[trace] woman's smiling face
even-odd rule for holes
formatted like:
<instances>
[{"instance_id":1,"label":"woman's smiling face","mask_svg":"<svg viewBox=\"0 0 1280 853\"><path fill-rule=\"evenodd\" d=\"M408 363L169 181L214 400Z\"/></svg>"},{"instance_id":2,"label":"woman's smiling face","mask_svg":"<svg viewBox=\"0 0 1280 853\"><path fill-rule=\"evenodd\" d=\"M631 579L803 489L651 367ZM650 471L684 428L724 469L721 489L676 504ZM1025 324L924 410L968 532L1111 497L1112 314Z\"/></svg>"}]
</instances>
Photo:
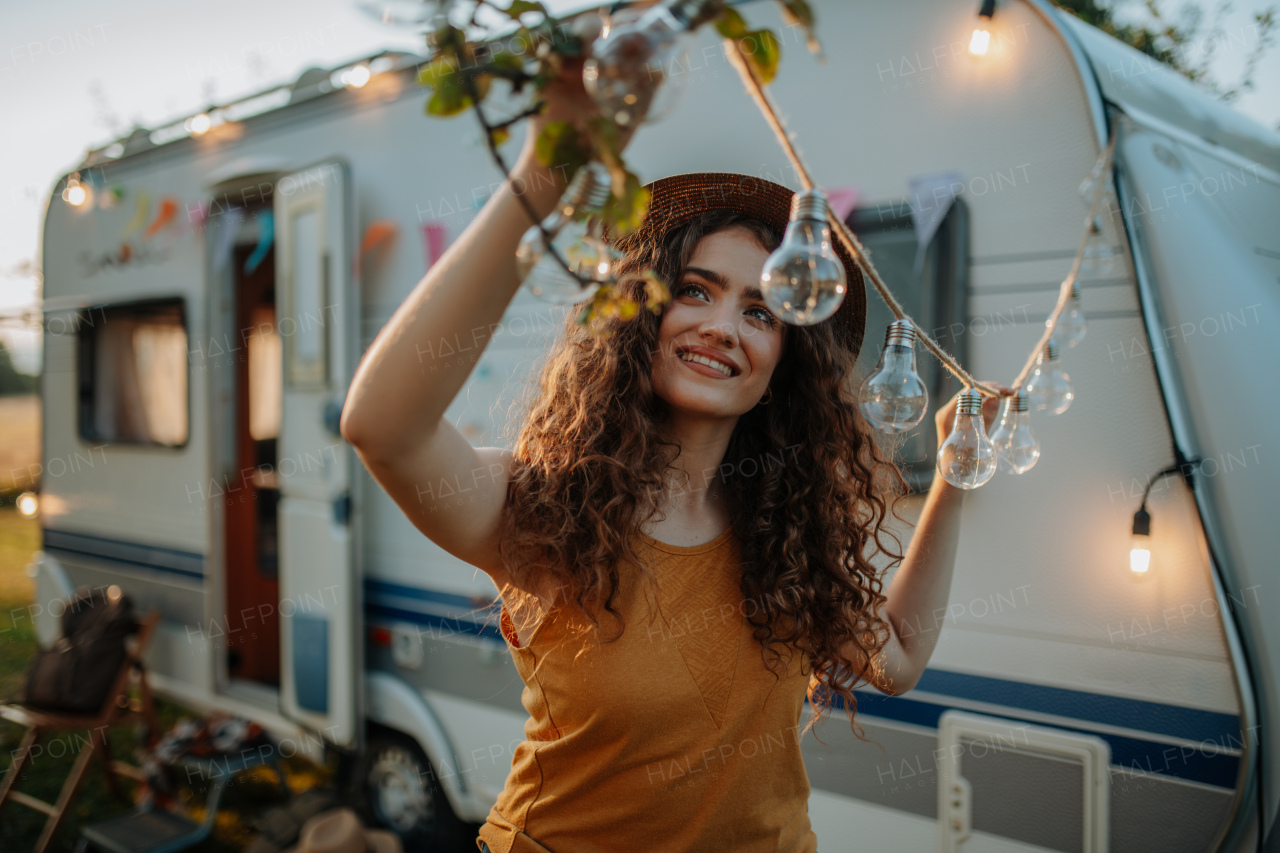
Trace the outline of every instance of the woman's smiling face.
<instances>
[{"instance_id":1,"label":"woman's smiling face","mask_svg":"<svg viewBox=\"0 0 1280 853\"><path fill-rule=\"evenodd\" d=\"M760 291L760 274L768 254L751 231L738 225L704 236L696 246L685 270L672 287L672 301L663 316L659 331L659 346L653 361L652 376L654 391L674 408L708 416L735 417L752 409L764 394L783 352L786 324L768 308ZM689 358L706 358L724 366L724 370Z\"/></svg>"}]
</instances>

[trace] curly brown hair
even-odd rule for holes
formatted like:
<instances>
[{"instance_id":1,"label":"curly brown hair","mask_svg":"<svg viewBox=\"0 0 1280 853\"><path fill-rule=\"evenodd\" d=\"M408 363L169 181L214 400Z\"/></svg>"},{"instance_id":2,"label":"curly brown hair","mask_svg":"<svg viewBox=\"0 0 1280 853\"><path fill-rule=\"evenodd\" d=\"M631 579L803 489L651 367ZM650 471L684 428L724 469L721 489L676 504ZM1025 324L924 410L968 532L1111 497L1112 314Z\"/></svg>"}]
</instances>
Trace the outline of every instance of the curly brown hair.
<instances>
[{"instance_id":1,"label":"curly brown hair","mask_svg":"<svg viewBox=\"0 0 1280 853\"><path fill-rule=\"evenodd\" d=\"M881 572L870 560L878 551L900 562L901 541L884 525L906 484L896 466L877 447L857 405L853 373L855 357L827 323L787 328L783 355L771 378L772 400L739 416L719 471L743 472L742 461L778 458L782 464L750 466L756 476L722 475L735 534L742 545L742 595L760 604L749 618L766 666L778 677L775 665L798 650L806 655L811 669L809 697L818 717L842 700L857 737L855 684L881 674L875 659L889 638L889 627L876 613L883 602ZM652 574L631 548L632 533L661 513L656 500L673 473L679 445L662 439L659 428L667 403L654 392L651 375L662 316L643 309L633 319L606 319L606 336L593 335L570 316L541 373L516 443L499 548L514 589L503 591L511 613L544 613L548 604L521 590L556 587L569 605L598 625L594 610L599 603L620 623L625 622L614 606L622 565L651 582ZM618 241L622 284L632 299L644 304L644 285L637 272L649 268L676 284L702 237L735 226L747 229L767 252L777 247L782 237L769 225L737 211L713 210L658 235L637 232ZM864 651L860 662L843 657L840 650L852 640Z\"/></svg>"}]
</instances>

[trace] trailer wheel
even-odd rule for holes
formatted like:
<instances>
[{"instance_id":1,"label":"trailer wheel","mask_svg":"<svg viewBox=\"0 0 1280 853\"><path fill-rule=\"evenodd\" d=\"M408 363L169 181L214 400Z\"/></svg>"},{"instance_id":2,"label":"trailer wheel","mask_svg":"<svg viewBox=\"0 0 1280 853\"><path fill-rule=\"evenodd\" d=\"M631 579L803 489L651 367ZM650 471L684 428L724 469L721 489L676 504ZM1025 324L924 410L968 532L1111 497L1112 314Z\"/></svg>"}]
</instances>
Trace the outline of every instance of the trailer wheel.
<instances>
[{"instance_id":1,"label":"trailer wheel","mask_svg":"<svg viewBox=\"0 0 1280 853\"><path fill-rule=\"evenodd\" d=\"M418 849L442 842L457 821L423 751L410 738L396 734L378 733L369 739L361 777L368 809L374 819L401 837L407 849Z\"/></svg>"}]
</instances>

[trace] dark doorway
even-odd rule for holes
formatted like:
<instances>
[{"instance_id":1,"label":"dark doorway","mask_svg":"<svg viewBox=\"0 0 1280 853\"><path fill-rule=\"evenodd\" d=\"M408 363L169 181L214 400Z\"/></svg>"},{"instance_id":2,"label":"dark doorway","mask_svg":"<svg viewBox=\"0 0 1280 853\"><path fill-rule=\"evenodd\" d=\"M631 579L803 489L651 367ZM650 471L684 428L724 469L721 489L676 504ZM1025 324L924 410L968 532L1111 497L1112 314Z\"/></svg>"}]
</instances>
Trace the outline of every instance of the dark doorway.
<instances>
[{"instance_id":1,"label":"dark doorway","mask_svg":"<svg viewBox=\"0 0 1280 853\"><path fill-rule=\"evenodd\" d=\"M235 453L235 483L238 489L226 508L226 580L227 664L229 677L280 687L280 662L277 504L279 500L277 444L281 412L281 346L276 327L274 247L250 271L245 268L256 247L238 244L232 253L235 282Z\"/></svg>"}]
</instances>

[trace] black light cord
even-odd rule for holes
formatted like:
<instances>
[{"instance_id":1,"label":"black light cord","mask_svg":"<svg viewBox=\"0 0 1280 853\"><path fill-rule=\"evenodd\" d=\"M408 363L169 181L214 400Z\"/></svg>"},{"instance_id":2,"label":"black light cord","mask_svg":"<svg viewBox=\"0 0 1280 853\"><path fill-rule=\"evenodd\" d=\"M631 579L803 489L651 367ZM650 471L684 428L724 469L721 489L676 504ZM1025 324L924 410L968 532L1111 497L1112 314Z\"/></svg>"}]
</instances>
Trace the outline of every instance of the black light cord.
<instances>
[{"instance_id":1,"label":"black light cord","mask_svg":"<svg viewBox=\"0 0 1280 853\"><path fill-rule=\"evenodd\" d=\"M979 17L990 19L993 17L995 8L995 0L983 0L979 13Z\"/></svg>"},{"instance_id":2,"label":"black light cord","mask_svg":"<svg viewBox=\"0 0 1280 853\"><path fill-rule=\"evenodd\" d=\"M1150 535L1150 515L1146 509L1146 504L1151 490L1155 483L1167 476L1174 474L1181 473L1189 488L1192 487L1192 473L1201 460L1197 459L1187 460L1181 457L1181 453L1175 453L1179 458L1176 463L1152 476L1145 488L1141 504L1134 516L1132 531L1134 535Z\"/></svg>"}]
</instances>

